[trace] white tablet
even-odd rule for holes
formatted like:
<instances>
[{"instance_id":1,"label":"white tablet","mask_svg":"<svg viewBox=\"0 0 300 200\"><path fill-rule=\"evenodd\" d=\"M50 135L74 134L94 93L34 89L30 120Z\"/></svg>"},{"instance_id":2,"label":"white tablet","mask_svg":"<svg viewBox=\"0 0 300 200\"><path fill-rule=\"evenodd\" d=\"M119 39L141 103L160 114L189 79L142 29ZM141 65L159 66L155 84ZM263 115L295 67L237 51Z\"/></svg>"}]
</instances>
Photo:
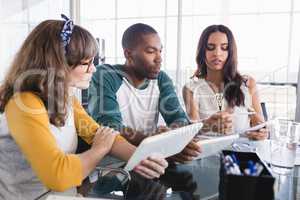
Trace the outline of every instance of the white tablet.
<instances>
[{"instance_id":1,"label":"white tablet","mask_svg":"<svg viewBox=\"0 0 300 200\"><path fill-rule=\"evenodd\" d=\"M157 135L149 137L143 140L132 155L124 169L128 171L132 170L139 162L148 157L152 155L159 155L165 158L176 154L182 151L187 144L189 143L202 127L204 125L200 122L183 127L179 128Z\"/></svg>"},{"instance_id":2,"label":"white tablet","mask_svg":"<svg viewBox=\"0 0 300 200\"><path fill-rule=\"evenodd\" d=\"M233 135L214 136L203 136L201 135L196 137L200 140L196 143L200 145L202 151L201 153L196 159L204 158L209 156L214 155L224 149L227 148L235 141L239 138L239 134L231 134Z\"/></svg>"},{"instance_id":3,"label":"white tablet","mask_svg":"<svg viewBox=\"0 0 300 200\"><path fill-rule=\"evenodd\" d=\"M265 127L268 125L268 122L264 122L262 123L257 125L246 129L239 132L239 134L243 134L241 135L245 134L245 136L248 132L255 131L256 131Z\"/></svg>"}]
</instances>

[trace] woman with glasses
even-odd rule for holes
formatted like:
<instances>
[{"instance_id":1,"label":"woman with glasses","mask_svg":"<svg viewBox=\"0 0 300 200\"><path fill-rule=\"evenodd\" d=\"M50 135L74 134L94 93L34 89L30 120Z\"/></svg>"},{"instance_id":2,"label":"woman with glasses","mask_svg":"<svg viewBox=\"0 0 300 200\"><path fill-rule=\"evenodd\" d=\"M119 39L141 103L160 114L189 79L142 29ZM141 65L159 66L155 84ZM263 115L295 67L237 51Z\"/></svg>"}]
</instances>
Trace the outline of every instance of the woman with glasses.
<instances>
[{"instance_id":1,"label":"woman with glasses","mask_svg":"<svg viewBox=\"0 0 300 200\"><path fill-rule=\"evenodd\" d=\"M73 25L72 21L63 16L65 20L47 20L41 23L29 34L13 61L2 85L0 91L0 109L2 113L0 123L0 199L41 199L51 192L65 192L76 195L76 186L81 185L83 179L89 175L106 154L111 154L123 160L127 161L135 150L134 146L130 144L114 130L97 124L93 119L89 117L76 98L73 92L74 88L83 89L88 88L94 70L93 59L97 51L97 44L91 34L80 26ZM159 177L167 166L167 162L163 158L152 157L142 161L139 165L135 167L134 171L149 179ZM79 154L74 154L77 147L77 134L91 145L91 149Z\"/></svg>"}]
</instances>

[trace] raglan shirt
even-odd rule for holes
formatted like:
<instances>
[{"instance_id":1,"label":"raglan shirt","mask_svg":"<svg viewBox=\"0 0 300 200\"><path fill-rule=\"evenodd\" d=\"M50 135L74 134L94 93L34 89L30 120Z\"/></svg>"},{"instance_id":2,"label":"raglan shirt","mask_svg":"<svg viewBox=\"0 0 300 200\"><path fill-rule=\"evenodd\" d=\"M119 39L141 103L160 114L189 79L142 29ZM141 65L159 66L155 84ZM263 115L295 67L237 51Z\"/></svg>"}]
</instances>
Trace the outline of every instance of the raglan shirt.
<instances>
[{"instance_id":1,"label":"raglan shirt","mask_svg":"<svg viewBox=\"0 0 300 200\"><path fill-rule=\"evenodd\" d=\"M77 135L81 136L87 143L91 144L95 133L99 126L91 117L89 117L76 98L72 97L70 101L71 103L68 109L68 113L65 126L61 127L56 127L49 122L47 111L41 99L32 93L28 92L15 94L9 101L5 108L5 112L1 115L0 124L1 133L0 134L0 199L26 199L34 199L46 192L50 189L54 191L61 192L80 185L83 177L81 160L78 156L74 154L77 146ZM120 135L117 139L123 139Z\"/></svg>"},{"instance_id":2,"label":"raglan shirt","mask_svg":"<svg viewBox=\"0 0 300 200\"><path fill-rule=\"evenodd\" d=\"M156 79L151 80L147 80L143 86L139 88L135 88L126 77L126 73L122 70L123 65L105 65L97 66L97 70L93 75L91 84L89 90L89 102L88 109L91 116L98 122L102 122L103 124L114 128L120 130L124 127L129 127L145 133L150 133L154 132L157 126L159 114L160 113L167 125L171 125L173 123L188 123L187 117L180 104L172 82L171 80L165 72L161 71Z\"/></svg>"}]
</instances>

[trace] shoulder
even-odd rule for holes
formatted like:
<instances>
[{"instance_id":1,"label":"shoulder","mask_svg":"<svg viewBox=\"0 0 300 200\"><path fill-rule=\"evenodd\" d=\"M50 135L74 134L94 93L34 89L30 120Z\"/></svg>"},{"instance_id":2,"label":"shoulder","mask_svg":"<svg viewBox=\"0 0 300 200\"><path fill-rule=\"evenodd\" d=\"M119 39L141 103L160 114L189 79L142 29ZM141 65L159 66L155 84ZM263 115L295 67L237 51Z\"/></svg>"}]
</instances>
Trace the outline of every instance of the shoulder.
<instances>
[{"instance_id":1,"label":"shoulder","mask_svg":"<svg viewBox=\"0 0 300 200\"><path fill-rule=\"evenodd\" d=\"M123 77L124 76L124 72L122 70L122 65L116 65L102 64L104 65L100 65L96 66L96 71L93 75L93 77L102 78L119 78L119 79ZM104 77L101 77L102 76Z\"/></svg>"},{"instance_id":2,"label":"shoulder","mask_svg":"<svg viewBox=\"0 0 300 200\"><path fill-rule=\"evenodd\" d=\"M30 108L34 108L32 109L38 108L45 107L43 102L41 98L37 95L31 92L21 92L13 95L13 97L9 100L8 104L10 103L14 103L20 105L24 105Z\"/></svg>"},{"instance_id":3,"label":"shoulder","mask_svg":"<svg viewBox=\"0 0 300 200\"><path fill-rule=\"evenodd\" d=\"M20 112L30 114L45 114L47 113L46 108L43 101L42 100L39 96L31 92L21 92L13 95L13 96L8 102L5 108L5 112L10 111Z\"/></svg>"},{"instance_id":4,"label":"shoulder","mask_svg":"<svg viewBox=\"0 0 300 200\"><path fill-rule=\"evenodd\" d=\"M194 91L195 89L200 87L203 83L203 81L206 81L202 78L192 77L193 78L189 78L191 79L185 84L183 89L186 90Z\"/></svg>"},{"instance_id":5,"label":"shoulder","mask_svg":"<svg viewBox=\"0 0 300 200\"><path fill-rule=\"evenodd\" d=\"M161 88L168 86L172 86L173 88L173 83L171 78L168 76L166 72L162 71L161 70L157 78L157 82L160 89Z\"/></svg>"},{"instance_id":6,"label":"shoulder","mask_svg":"<svg viewBox=\"0 0 300 200\"><path fill-rule=\"evenodd\" d=\"M124 73L122 69L122 65L115 65L103 64L105 65L100 65L96 67L96 71L93 75L91 84L102 84L105 86L109 85L114 88L119 86L123 83L122 82L124 75Z\"/></svg>"},{"instance_id":7,"label":"shoulder","mask_svg":"<svg viewBox=\"0 0 300 200\"><path fill-rule=\"evenodd\" d=\"M158 75L158 79L157 77L158 81L162 81L166 80L171 81L171 79L167 73L161 70Z\"/></svg>"},{"instance_id":8,"label":"shoulder","mask_svg":"<svg viewBox=\"0 0 300 200\"><path fill-rule=\"evenodd\" d=\"M246 86L250 89L249 90L255 89L256 87L256 81L252 76L248 75L244 75L242 76Z\"/></svg>"}]
</instances>

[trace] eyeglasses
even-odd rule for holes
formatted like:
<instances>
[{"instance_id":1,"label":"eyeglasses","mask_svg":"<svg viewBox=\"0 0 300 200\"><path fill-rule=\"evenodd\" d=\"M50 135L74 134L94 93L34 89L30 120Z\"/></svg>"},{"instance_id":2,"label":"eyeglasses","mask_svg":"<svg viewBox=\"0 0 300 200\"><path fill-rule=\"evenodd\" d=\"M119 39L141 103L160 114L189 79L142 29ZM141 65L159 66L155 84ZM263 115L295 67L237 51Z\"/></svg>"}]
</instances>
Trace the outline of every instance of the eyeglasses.
<instances>
[{"instance_id":1,"label":"eyeglasses","mask_svg":"<svg viewBox=\"0 0 300 200\"><path fill-rule=\"evenodd\" d=\"M88 73L89 72L92 65L94 61L94 57L89 61L84 63L80 63L81 66L87 66L86 73Z\"/></svg>"}]
</instances>

